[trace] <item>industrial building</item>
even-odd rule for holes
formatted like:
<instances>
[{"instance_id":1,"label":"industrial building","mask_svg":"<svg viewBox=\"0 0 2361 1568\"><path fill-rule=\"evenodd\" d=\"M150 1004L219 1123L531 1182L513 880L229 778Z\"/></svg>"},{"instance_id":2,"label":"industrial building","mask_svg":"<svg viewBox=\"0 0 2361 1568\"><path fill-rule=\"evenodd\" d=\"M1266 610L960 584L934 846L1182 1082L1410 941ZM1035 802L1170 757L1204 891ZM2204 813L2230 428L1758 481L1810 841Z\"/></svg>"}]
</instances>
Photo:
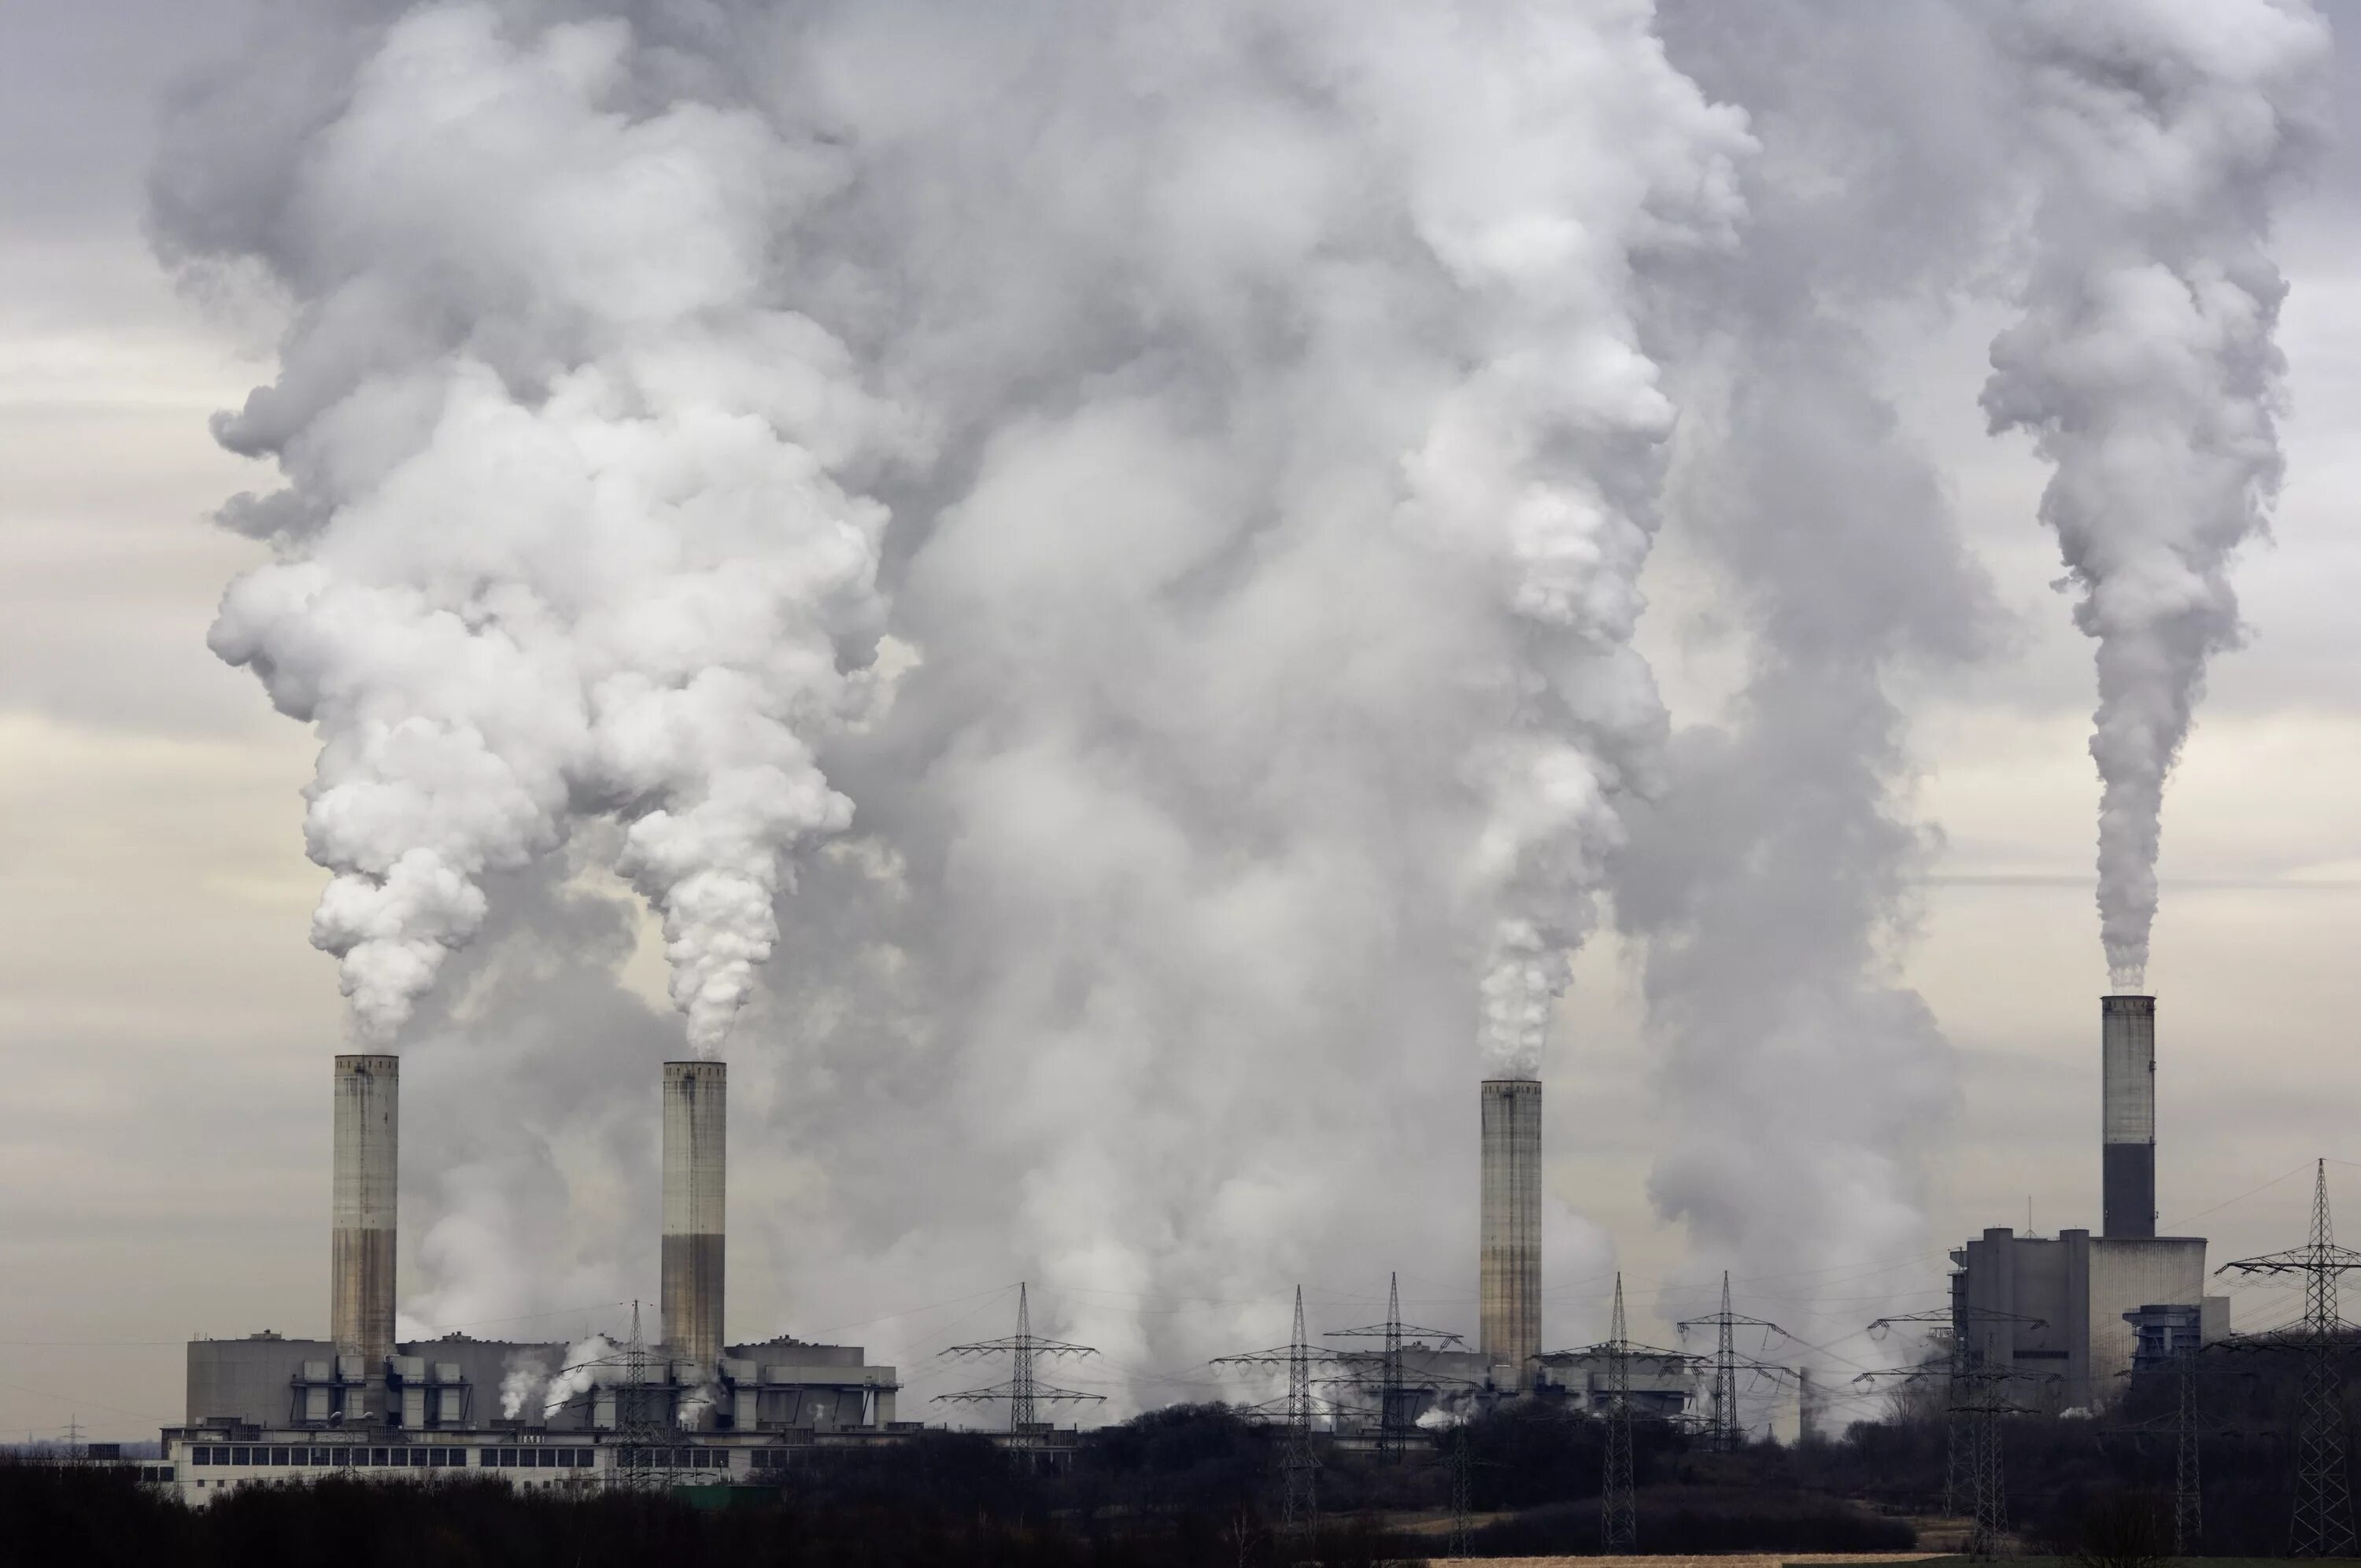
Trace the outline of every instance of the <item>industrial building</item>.
<instances>
[{"instance_id":1,"label":"industrial building","mask_svg":"<svg viewBox=\"0 0 2361 1568\"><path fill-rule=\"evenodd\" d=\"M1521 1398L1587 1413L1604 1410L1611 1376L1610 1358L1599 1348L1543 1352L1541 1200L1543 1186L1542 1084L1533 1079L1494 1079L1479 1083L1478 1334L1473 1351L1408 1336L1400 1345L1399 1376L1389 1380L1383 1351L1352 1351L1335 1356L1335 1428L1340 1437L1374 1439L1383 1421L1390 1383L1394 1423L1403 1427ZM1677 1421L1691 1413L1697 1387L1693 1357L1642 1347L1626 1358L1627 1396L1634 1413Z\"/></svg>"},{"instance_id":2,"label":"industrial building","mask_svg":"<svg viewBox=\"0 0 2361 1568\"><path fill-rule=\"evenodd\" d=\"M2228 1298L2205 1294L2205 1239L2156 1235L2155 998L2120 994L2102 997L2102 1232L2068 1228L2053 1237L2020 1235L2008 1228L1992 1228L1952 1253L1952 1332L1969 1365L2024 1375L2021 1398L2038 1408L2095 1409L2118 1395L2145 1342L2151 1356L2183 1341L2191 1324L2205 1343L2228 1334Z\"/></svg>"},{"instance_id":3,"label":"industrial building","mask_svg":"<svg viewBox=\"0 0 2361 1568\"><path fill-rule=\"evenodd\" d=\"M600 1484L623 1470L712 1482L776 1471L818 1448L895 1440L917 1425L895 1420L895 1369L868 1365L862 1349L782 1338L730 1345L724 1339L727 1067L709 1060L664 1064L661 1336L654 1343L596 1347L478 1340L458 1334L415 1343L394 1341L400 1058L373 1053L335 1058L330 1339L297 1341L273 1333L189 1343L184 1425L163 1430L161 1473L187 1501L203 1502L235 1486L340 1471L388 1475L492 1471L517 1486Z\"/></svg>"}]
</instances>

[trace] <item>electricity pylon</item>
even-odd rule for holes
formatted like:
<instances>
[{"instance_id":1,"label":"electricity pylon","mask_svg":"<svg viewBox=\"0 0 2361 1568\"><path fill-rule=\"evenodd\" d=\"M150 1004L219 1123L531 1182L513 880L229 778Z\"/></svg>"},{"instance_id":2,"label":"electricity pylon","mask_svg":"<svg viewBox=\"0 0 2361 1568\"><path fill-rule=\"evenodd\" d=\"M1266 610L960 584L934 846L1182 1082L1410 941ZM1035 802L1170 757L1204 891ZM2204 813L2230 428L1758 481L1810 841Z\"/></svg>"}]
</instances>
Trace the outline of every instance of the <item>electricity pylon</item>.
<instances>
[{"instance_id":1,"label":"electricity pylon","mask_svg":"<svg viewBox=\"0 0 2361 1568\"><path fill-rule=\"evenodd\" d=\"M1608 1375L1605 1402L1593 1404L1605 1420L1607 1442L1602 1488L1602 1550L1612 1552L1636 1551L1636 1512L1633 1481L1632 1407L1631 1397L1631 1365L1635 1361L1653 1362L1662 1370L1694 1369L1703 1364L1704 1358L1661 1347L1638 1343L1629 1340L1620 1271L1617 1273L1609 1339L1593 1345L1546 1353L1536 1358L1540 1363L1605 1362Z\"/></svg>"},{"instance_id":2,"label":"electricity pylon","mask_svg":"<svg viewBox=\"0 0 2361 1568\"><path fill-rule=\"evenodd\" d=\"M1723 1271L1720 1309L1716 1315L1677 1322L1676 1331L1685 1337L1692 1330L1712 1325L1718 1330L1717 1348L1712 1365L1706 1445L1710 1451L1730 1452L1744 1446L1744 1430L1738 1412L1736 1373L1741 1361L1734 1349L1734 1327L1741 1326L1758 1327L1786 1338L1794 1337L1776 1323L1732 1312L1730 1273ZM1749 1358L1748 1365L1760 1367Z\"/></svg>"},{"instance_id":3,"label":"electricity pylon","mask_svg":"<svg viewBox=\"0 0 2361 1568\"><path fill-rule=\"evenodd\" d=\"M650 1354L643 1336L639 1301L633 1300L631 1332L622 1355L622 1386L616 1389L616 1439L619 1449L614 1476L619 1486L631 1491L660 1491L670 1487L675 1478L671 1457L675 1433L669 1421L650 1415Z\"/></svg>"},{"instance_id":4,"label":"electricity pylon","mask_svg":"<svg viewBox=\"0 0 2361 1568\"><path fill-rule=\"evenodd\" d=\"M1097 1348L1033 1336L1029 1327L1028 1285L1021 1281L1016 1332L1010 1337L947 1347L944 1354L970 1358L1005 1354L1011 1358L1011 1375L1007 1381L982 1387L935 1396L934 1402L992 1403L1005 1399L1009 1408L1009 1431L1017 1446L1037 1444L1042 1433L1037 1409L1042 1405L1103 1402L1105 1396L1040 1384L1036 1376L1036 1360L1046 1358L1096 1356Z\"/></svg>"},{"instance_id":5,"label":"electricity pylon","mask_svg":"<svg viewBox=\"0 0 2361 1568\"><path fill-rule=\"evenodd\" d=\"M2306 1306L2302 1328L2295 1336L2268 1336L2300 1350L2303 1358L2302 1398L2295 1445L2294 1499L2290 1555L2300 1557L2343 1557L2356 1554L2356 1541L2347 1470L2339 1358L2354 1329L2338 1315L2338 1276L2361 1266L2361 1254L2334 1244L2323 1160L2317 1163L2310 1238L2303 1247L2227 1263L2215 1272L2304 1276Z\"/></svg>"},{"instance_id":6,"label":"electricity pylon","mask_svg":"<svg viewBox=\"0 0 2361 1568\"><path fill-rule=\"evenodd\" d=\"M1317 1534L1316 1456L1312 1442L1312 1426L1317 1400L1311 1391L1311 1366L1314 1360L1332 1363L1339 1359L1335 1352L1308 1343L1301 1285L1296 1288L1292 1335L1287 1346L1213 1359L1213 1365L1264 1365L1284 1364L1288 1370L1288 1391L1277 1412L1283 1425L1281 1464L1284 1486L1281 1530L1284 1534L1312 1537ZM1273 1413L1267 1405L1257 1411L1267 1417Z\"/></svg>"},{"instance_id":7,"label":"electricity pylon","mask_svg":"<svg viewBox=\"0 0 2361 1568\"><path fill-rule=\"evenodd\" d=\"M1888 1376L1916 1382L1939 1374L1945 1380L1949 1453L1946 1507L1953 1507L1962 1481L1973 1512L1966 1555L1982 1562L1997 1556L2006 1528L2006 1495L2000 1417L2028 1410L2007 1398L2007 1385L2018 1381L2056 1381L2056 1376L1985 1365L1982 1351L1969 1344L1969 1323L2018 1323L2033 1329L2047 1328L2046 1320L1964 1305L1875 1320L1867 1328L1872 1337L1880 1338L1894 1325L1948 1324L1950 1344L1942 1368L1916 1367L1862 1374L1856 1384Z\"/></svg>"},{"instance_id":8,"label":"electricity pylon","mask_svg":"<svg viewBox=\"0 0 2361 1568\"><path fill-rule=\"evenodd\" d=\"M1636 1552L1636 1505L1630 1399L1630 1368L1631 1352L1620 1270L1617 1272L1609 1348L1609 1401L1602 1491L1602 1552Z\"/></svg>"},{"instance_id":9,"label":"electricity pylon","mask_svg":"<svg viewBox=\"0 0 2361 1568\"><path fill-rule=\"evenodd\" d=\"M1325 1337L1381 1338L1383 1345L1379 1387L1378 1453L1399 1461L1406 1452L1415 1419L1410 1409L1410 1394L1433 1391L1432 1384L1409 1384L1404 1365L1403 1337L1406 1333L1434 1340L1438 1347L1462 1342L1459 1334L1402 1323L1400 1316L1398 1274L1389 1277L1388 1316L1383 1323L1340 1331L1330 1331Z\"/></svg>"}]
</instances>

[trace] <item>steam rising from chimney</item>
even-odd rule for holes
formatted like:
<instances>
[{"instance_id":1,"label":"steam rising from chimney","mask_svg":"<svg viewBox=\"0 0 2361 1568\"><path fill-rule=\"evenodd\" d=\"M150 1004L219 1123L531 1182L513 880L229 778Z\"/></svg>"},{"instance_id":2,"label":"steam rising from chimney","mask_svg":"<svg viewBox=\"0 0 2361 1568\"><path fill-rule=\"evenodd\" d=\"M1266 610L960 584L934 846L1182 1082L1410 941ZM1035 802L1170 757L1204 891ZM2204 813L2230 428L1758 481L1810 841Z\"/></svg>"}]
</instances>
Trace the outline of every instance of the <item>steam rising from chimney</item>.
<instances>
[{"instance_id":1,"label":"steam rising from chimney","mask_svg":"<svg viewBox=\"0 0 2361 1568\"><path fill-rule=\"evenodd\" d=\"M960 1152L1008 1178L1008 1248L1111 1303L1266 1242L1333 1234L1376 1103L1472 1025L1491 1078L1530 1078L1628 800L1653 786L1666 720L1631 636L1674 414L1653 355L1649 271L1731 241L1744 123L1668 65L1640 0L975 6L941 0L699 6L474 3L278 11L254 51L174 124L157 227L191 266L264 269L295 305L279 379L222 426L225 441L280 461L290 488L224 514L280 553L226 600L214 643L323 735L310 843L336 878L317 923L368 1030L390 1033L483 920L490 873L533 861L601 814L629 829L620 866L665 914L675 997L708 1055L786 919L797 929L794 1045L850 1066L873 1039L927 1049ZM1145 1360L1138 1312L1080 1308L1073 1332ZM785 897L794 870L840 895L815 911ZM1368 1090L1275 1097L1277 1077Z\"/></svg>"},{"instance_id":2,"label":"steam rising from chimney","mask_svg":"<svg viewBox=\"0 0 2361 1568\"><path fill-rule=\"evenodd\" d=\"M2276 426L2284 366L2272 334L2287 286L2265 247L2271 211L2318 125L2329 28L2307 0L2113 0L2070 5L2017 0L1998 29L2022 73L2048 170L2020 320L1995 339L1983 403L1993 431L2027 430L2055 471L2040 506L2080 593L2076 623L2097 642L2099 699L2091 750L2101 773L2098 905L2113 989L2131 992L2142 986L2158 898L2156 875L2162 789L2190 729L2210 656L2238 642L2241 625L2228 571L2237 547L2264 531L2282 471Z\"/></svg>"},{"instance_id":3,"label":"steam rising from chimney","mask_svg":"<svg viewBox=\"0 0 2361 1568\"><path fill-rule=\"evenodd\" d=\"M865 708L883 508L842 488L838 475L896 434L895 411L867 395L841 343L806 316L779 306L766 275L781 232L825 197L836 179L808 146L791 146L752 112L686 99L653 104L629 25L615 19L513 28L489 5L422 5L381 32L332 111L273 158L182 165L159 181L160 231L185 267L260 265L292 304L277 380L214 423L225 447L279 462L287 488L231 501L222 521L272 545L276 559L232 585L209 639L216 654L258 674L282 712L317 727L322 745L305 823L308 852L335 874L313 916L313 942L336 956L360 1034L386 1041L486 916L484 877L551 850L586 816L613 815L627 826L618 867L663 915L674 998L699 1050L717 1048L776 937L773 902L791 883L790 854L851 820L814 759L814 740Z\"/></svg>"}]
</instances>

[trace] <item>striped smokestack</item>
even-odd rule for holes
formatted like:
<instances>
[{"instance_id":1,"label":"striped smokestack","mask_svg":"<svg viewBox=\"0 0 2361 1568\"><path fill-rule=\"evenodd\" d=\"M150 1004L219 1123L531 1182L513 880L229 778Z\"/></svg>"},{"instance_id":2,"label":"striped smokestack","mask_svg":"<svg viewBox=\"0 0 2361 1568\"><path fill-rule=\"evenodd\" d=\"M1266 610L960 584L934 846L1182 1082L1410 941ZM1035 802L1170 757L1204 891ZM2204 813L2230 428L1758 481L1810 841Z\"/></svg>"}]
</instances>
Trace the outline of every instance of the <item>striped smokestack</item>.
<instances>
[{"instance_id":1,"label":"striped smokestack","mask_svg":"<svg viewBox=\"0 0 2361 1568\"><path fill-rule=\"evenodd\" d=\"M1481 1158L1479 1289L1479 1342L1488 1365L1510 1367L1515 1387L1524 1387L1532 1360L1541 1353L1541 1084L1535 1080L1491 1080L1481 1083Z\"/></svg>"},{"instance_id":2,"label":"striped smokestack","mask_svg":"<svg viewBox=\"0 0 2361 1568\"><path fill-rule=\"evenodd\" d=\"M723 1335L726 1161L726 1065L715 1060L687 1060L664 1063L663 1124L663 1214L661 1311L664 1338L676 1354L709 1375L720 1361Z\"/></svg>"},{"instance_id":3,"label":"striped smokestack","mask_svg":"<svg viewBox=\"0 0 2361 1568\"><path fill-rule=\"evenodd\" d=\"M364 1377L378 1380L393 1346L396 1242L399 1058L389 1054L338 1055L335 1059L331 1330L339 1354L361 1356Z\"/></svg>"},{"instance_id":4,"label":"striped smokestack","mask_svg":"<svg viewBox=\"0 0 2361 1568\"><path fill-rule=\"evenodd\" d=\"M2103 996L2103 1236L2111 1239L2154 1237L2156 1223L2155 1178L2154 997L2143 995Z\"/></svg>"}]
</instances>

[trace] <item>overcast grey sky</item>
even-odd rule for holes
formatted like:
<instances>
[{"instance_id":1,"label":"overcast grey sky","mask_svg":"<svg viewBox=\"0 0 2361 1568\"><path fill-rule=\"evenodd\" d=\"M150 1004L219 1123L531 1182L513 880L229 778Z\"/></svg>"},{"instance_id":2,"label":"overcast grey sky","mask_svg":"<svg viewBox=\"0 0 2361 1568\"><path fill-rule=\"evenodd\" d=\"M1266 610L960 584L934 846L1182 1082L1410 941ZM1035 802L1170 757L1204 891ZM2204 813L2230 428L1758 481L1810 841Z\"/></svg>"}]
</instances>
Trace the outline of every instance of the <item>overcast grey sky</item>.
<instances>
[{"instance_id":1,"label":"overcast grey sky","mask_svg":"<svg viewBox=\"0 0 2361 1568\"><path fill-rule=\"evenodd\" d=\"M235 44L247 8L234 0L13 0L0 6L0 1435L55 1432L71 1416L103 1436L139 1437L180 1415L181 1341L193 1334L325 1329L327 1057L345 1036L335 964L304 941L324 873L305 861L299 828L313 744L203 641L224 583L260 553L203 521L226 495L268 478L212 444L205 419L270 376L266 329L177 296L141 236L158 97L177 73ZM2312 1157L2361 1163L2356 927L2361 918L2361 541L2349 510L2361 487L2361 216L2350 137L2284 225L2278 253L2294 285L2282 326L2293 399L2276 542L2239 568L2251 645L2222 660L2169 798L2152 984L2159 996L2159 1200L2169 1226L2213 1237L2214 1262L2297 1239ZM2091 652L2055 591L2057 544L2032 519L2044 476L2022 441L1987 438L1975 400L1997 314L1964 309L1941 337L1892 334L1889 385L1939 461L1973 549L2004 602L2007 637L1993 658L1906 694L1923 814L1946 834L1906 970L1961 1052L1964 1105L1932 1156L1937 1238L1992 1224L2096 1224L2096 1003L2105 980L2092 907ZM1553 1195L1609 1231L1645 1321L1684 1250L1643 1190L1666 1113L1642 1029L1632 959L1608 933L1587 949L1560 1029L1583 1043L1580 1072L1552 1075ZM754 1219L802 1180L788 1154L740 1145L733 1174L732 1332L829 1330L915 1362L968 1310L1015 1275L983 1256L965 1276L915 1277L856 1301L804 1291L811 1238ZM1678 721L1710 716L1729 693L1731 658L1676 521L1651 570L1643 641ZM604 1209L578 1195L573 1222L644 1294L655 1255L643 1197ZM1472 1255L1404 1270L1409 1315L1473 1330ZM412 1080L405 1135L457 1118L467 1076L443 1069ZM1552 1272L1553 1343L1590 1337L1604 1287ZM1934 1289L1943 1264L1931 1249L1862 1284L1861 1297ZM414 1163L404 1168L404 1264L436 1197ZM661 1007L662 954L644 928L626 977ZM1380 1274L1370 1266L1315 1283L1344 1314ZM1473 1210L1474 1171L1436 1168L1421 1178ZM2343 1164L2331 1182L2361 1226L2361 1164ZM1842 1293L1821 1293L1814 1335L1839 1332ZM1785 1316L1771 1282L1747 1309ZM566 1317L484 1333L578 1329ZM2351 80L2361 45L2344 38L2338 71Z\"/></svg>"}]
</instances>

